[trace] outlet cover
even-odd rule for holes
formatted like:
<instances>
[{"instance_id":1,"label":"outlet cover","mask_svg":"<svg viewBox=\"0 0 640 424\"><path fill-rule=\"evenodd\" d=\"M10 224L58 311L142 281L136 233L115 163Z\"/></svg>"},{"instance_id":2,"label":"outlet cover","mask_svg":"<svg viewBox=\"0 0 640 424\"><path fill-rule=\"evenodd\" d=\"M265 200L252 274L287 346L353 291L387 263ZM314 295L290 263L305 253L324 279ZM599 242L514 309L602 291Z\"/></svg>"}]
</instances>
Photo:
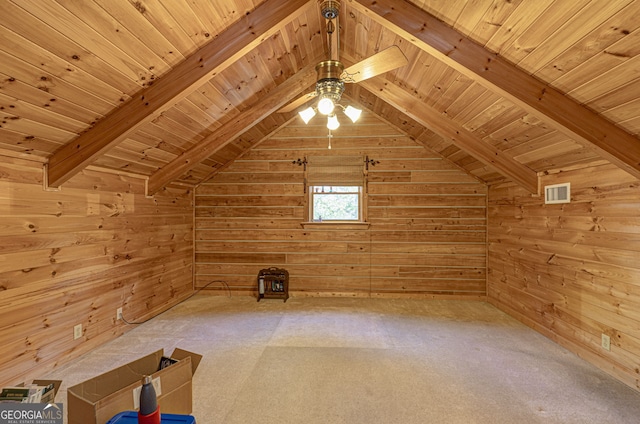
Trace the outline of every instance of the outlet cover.
<instances>
[{"instance_id":1,"label":"outlet cover","mask_svg":"<svg viewBox=\"0 0 640 424\"><path fill-rule=\"evenodd\" d=\"M77 324L79 325L74 326L74 340L78 339L82 337L82 324Z\"/></svg>"},{"instance_id":2,"label":"outlet cover","mask_svg":"<svg viewBox=\"0 0 640 424\"><path fill-rule=\"evenodd\" d=\"M122 307L118 307L120 308L117 308L116 320L121 320L123 316L123 311Z\"/></svg>"},{"instance_id":3,"label":"outlet cover","mask_svg":"<svg viewBox=\"0 0 640 424\"><path fill-rule=\"evenodd\" d=\"M602 334L601 337L601 344L602 348L608 351L610 351L610 336L606 335L607 334Z\"/></svg>"}]
</instances>

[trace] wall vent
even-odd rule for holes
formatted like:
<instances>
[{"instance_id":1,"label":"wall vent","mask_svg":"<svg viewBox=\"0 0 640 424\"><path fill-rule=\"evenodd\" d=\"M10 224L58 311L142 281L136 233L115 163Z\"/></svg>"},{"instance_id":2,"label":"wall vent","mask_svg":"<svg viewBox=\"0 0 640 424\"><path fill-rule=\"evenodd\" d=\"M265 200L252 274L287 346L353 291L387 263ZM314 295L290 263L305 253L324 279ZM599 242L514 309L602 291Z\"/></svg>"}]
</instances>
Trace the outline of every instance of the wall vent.
<instances>
[{"instance_id":1,"label":"wall vent","mask_svg":"<svg viewBox=\"0 0 640 424\"><path fill-rule=\"evenodd\" d=\"M549 204L570 203L570 183L564 183L562 184L558 184L545 186L545 204Z\"/></svg>"}]
</instances>

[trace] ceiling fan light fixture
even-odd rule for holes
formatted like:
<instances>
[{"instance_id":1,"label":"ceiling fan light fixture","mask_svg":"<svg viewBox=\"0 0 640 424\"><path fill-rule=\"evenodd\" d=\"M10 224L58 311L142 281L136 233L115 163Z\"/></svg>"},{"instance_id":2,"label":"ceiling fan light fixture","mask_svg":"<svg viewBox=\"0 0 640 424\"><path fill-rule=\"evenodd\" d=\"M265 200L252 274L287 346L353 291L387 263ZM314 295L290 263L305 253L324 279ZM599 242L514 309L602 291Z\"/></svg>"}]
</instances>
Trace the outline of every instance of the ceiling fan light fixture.
<instances>
[{"instance_id":1,"label":"ceiling fan light fixture","mask_svg":"<svg viewBox=\"0 0 640 424\"><path fill-rule=\"evenodd\" d=\"M358 109L349 105L344 110L345 115L347 115L351 120L354 123L360 118L362 111L361 109Z\"/></svg>"},{"instance_id":2,"label":"ceiling fan light fixture","mask_svg":"<svg viewBox=\"0 0 640 424\"><path fill-rule=\"evenodd\" d=\"M333 100L329 97L322 97L319 101L317 106L320 113L324 115L329 115L333 112L335 108L335 104Z\"/></svg>"},{"instance_id":3,"label":"ceiling fan light fixture","mask_svg":"<svg viewBox=\"0 0 640 424\"><path fill-rule=\"evenodd\" d=\"M307 123L316 115L316 111L313 107L309 107L299 112L300 117L301 117L305 124L309 124Z\"/></svg>"},{"instance_id":4,"label":"ceiling fan light fixture","mask_svg":"<svg viewBox=\"0 0 640 424\"><path fill-rule=\"evenodd\" d=\"M330 130L336 130L340 125L336 115L334 114L332 114L328 116L327 124L327 128Z\"/></svg>"},{"instance_id":5,"label":"ceiling fan light fixture","mask_svg":"<svg viewBox=\"0 0 640 424\"><path fill-rule=\"evenodd\" d=\"M338 61L328 60L319 63L316 67L318 78L316 85L316 94L319 99L318 106L318 110L321 114L328 115L333 113L335 106L340 100L341 96L344 91L344 82L340 80L339 76L343 72L344 68L343 64Z\"/></svg>"}]
</instances>

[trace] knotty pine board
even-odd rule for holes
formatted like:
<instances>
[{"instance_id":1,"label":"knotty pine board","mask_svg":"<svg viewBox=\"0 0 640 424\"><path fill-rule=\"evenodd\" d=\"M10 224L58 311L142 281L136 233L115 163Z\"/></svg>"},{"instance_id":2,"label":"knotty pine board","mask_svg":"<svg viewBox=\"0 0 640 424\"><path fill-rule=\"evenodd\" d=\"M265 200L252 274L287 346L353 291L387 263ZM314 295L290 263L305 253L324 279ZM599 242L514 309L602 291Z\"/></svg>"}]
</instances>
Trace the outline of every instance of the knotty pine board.
<instances>
[{"instance_id":1,"label":"knotty pine board","mask_svg":"<svg viewBox=\"0 0 640 424\"><path fill-rule=\"evenodd\" d=\"M144 196L144 179L130 175L86 170L71 180L59 191L43 191L41 163L3 156L0 167L0 298L0 354L6 359L0 369L0 385L10 385L45 375L48 371L114 338L131 328L115 320L116 309L122 306L125 317L131 321L147 319L167 309L192 293L193 237L193 208L192 195L188 190L171 188L164 194L149 198ZM73 340L73 327L79 323L83 324L83 337Z\"/></svg>"},{"instance_id":2,"label":"knotty pine board","mask_svg":"<svg viewBox=\"0 0 640 424\"><path fill-rule=\"evenodd\" d=\"M640 249L640 182L609 164L590 167L570 169L543 177L543 185L571 182L571 204L543 205L543 198L531 196L510 184L490 188L488 212L488 298L490 302L603 369L630 386L640 390L638 371L640 363L640 267L637 260ZM604 350L600 345L601 333L611 336L611 351Z\"/></svg>"}]
</instances>

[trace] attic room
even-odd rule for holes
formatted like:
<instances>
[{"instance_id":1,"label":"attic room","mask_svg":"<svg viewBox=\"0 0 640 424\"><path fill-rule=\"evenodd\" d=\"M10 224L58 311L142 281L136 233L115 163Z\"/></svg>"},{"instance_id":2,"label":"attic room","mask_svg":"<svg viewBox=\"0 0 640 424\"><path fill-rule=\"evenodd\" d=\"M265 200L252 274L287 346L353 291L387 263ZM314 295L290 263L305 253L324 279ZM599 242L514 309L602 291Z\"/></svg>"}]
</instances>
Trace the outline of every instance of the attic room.
<instances>
[{"instance_id":1,"label":"attic room","mask_svg":"<svg viewBox=\"0 0 640 424\"><path fill-rule=\"evenodd\" d=\"M229 0L225 2L152 0L1 0L0 5L0 342L0 388L58 374L110 345L126 351L124 339L136 346L121 357L134 358L156 349L144 347L154 324L183 334L199 323L236 347L249 321L285 344L308 337L318 344L329 332L302 336L303 329L333 328L338 335L350 326L343 320L384 320L387 347L399 328L413 328L403 341L434 341L426 315L468 324L469 345L450 344L473 360L474 347L485 330L469 331L489 319L528 332L528 343L590 367L626 396L598 408L636 416L640 397L640 85L639 72L640 2L633 0L444 0ZM287 271L287 299L260 299L259 272L273 268ZM254 342L263 336L251 332L241 353L205 352L195 382L205 378L209 361L258 357ZM331 208L349 198L355 215L335 218L320 208L324 198ZM531 422L545 418L541 407L530 415L504 417ZM332 98L337 110L324 117L318 103ZM379 346L373 329L359 347ZM244 422L231 414L205 422ZM203 395L194 388L194 416L199 410ZM350 107L362 111L355 123L345 114ZM501 422L491 415L476 416L477 422ZM424 322L417 330L398 317ZM360 340L358 330L337 343ZM168 334L155 343L175 347ZM229 391L221 392L215 401L228 402ZM357 186L345 194L331 188ZM309 320L326 318L328 327ZM308 107L313 117L299 116Z\"/></svg>"}]
</instances>

